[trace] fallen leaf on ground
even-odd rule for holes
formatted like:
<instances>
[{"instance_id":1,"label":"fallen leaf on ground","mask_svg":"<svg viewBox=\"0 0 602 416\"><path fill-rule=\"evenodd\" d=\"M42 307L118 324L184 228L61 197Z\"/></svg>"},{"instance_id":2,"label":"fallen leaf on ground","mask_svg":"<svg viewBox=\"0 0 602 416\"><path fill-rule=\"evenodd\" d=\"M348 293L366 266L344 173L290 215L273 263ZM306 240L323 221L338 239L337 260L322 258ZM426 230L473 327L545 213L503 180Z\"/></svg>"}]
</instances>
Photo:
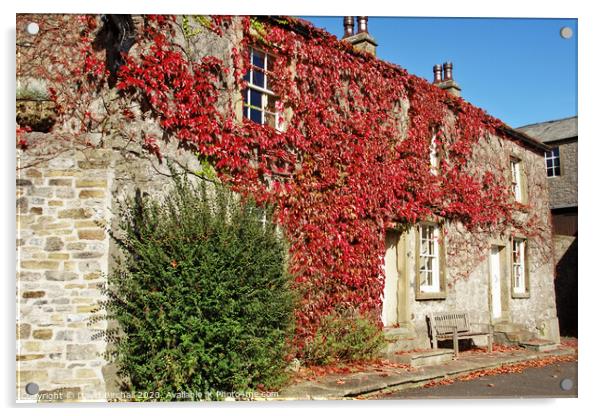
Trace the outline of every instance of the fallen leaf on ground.
<instances>
[{"instance_id":1,"label":"fallen leaf on ground","mask_svg":"<svg viewBox=\"0 0 602 416\"><path fill-rule=\"evenodd\" d=\"M455 379L444 379L435 381L435 380L425 384L424 387L432 387L451 384L457 381L470 381L484 376L504 374L521 373L528 368L535 368L563 362L576 362L577 358L576 355L570 355L566 356L550 356L539 359L531 360L513 364L504 365L492 369L478 370L459 377Z\"/></svg>"}]
</instances>

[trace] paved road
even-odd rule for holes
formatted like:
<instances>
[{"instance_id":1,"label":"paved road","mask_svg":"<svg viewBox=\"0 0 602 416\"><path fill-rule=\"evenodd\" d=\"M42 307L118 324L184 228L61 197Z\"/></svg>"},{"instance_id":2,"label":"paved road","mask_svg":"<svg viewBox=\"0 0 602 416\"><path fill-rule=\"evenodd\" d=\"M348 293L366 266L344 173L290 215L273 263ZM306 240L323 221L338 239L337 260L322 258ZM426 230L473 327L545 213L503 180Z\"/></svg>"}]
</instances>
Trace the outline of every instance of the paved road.
<instances>
[{"instance_id":1,"label":"paved road","mask_svg":"<svg viewBox=\"0 0 602 416\"><path fill-rule=\"evenodd\" d=\"M516 398L569 397L577 397L577 362L572 362L554 364L544 367L527 369L518 374L506 374L482 377L471 381L457 381L453 384L426 388L416 388L383 395L373 398L384 399L394 399L457 398ZM566 379L572 380L572 386L569 390L563 390L560 383ZM563 382L565 387L571 382Z\"/></svg>"}]
</instances>

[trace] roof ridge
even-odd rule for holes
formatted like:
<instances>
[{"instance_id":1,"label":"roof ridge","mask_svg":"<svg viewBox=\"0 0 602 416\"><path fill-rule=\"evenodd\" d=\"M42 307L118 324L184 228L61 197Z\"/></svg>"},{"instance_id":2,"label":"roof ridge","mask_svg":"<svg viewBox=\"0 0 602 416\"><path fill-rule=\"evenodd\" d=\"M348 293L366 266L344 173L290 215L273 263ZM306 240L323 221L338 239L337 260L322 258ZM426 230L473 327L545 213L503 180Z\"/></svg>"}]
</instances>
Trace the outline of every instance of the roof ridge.
<instances>
[{"instance_id":1,"label":"roof ridge","mask_svg":"<svg viewBox=\"0 0 602 416\"><path fill-rule=\"evenodd\" d=\"M575 116L570 116L558 119L549 120L540 122L533 123L517 127L514 129L520 129L529 127L534 126L552 123L563 121L571 119L578 119L578 115L573 115Z\"/></svg>"}]
</instances>

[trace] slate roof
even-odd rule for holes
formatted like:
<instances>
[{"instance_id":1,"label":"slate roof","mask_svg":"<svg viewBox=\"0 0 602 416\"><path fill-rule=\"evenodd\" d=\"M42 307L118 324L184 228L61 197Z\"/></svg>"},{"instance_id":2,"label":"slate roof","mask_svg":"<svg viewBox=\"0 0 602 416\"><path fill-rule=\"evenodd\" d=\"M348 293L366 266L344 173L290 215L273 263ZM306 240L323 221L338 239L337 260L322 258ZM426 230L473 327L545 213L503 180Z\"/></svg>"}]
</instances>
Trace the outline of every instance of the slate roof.
<instances>
[{"instance_id":1,"label":"slate roof","mask_svg":"<svg viewBox=\"0 0 602 416\"><path fill-rule=\"evenodd\" d=\"M578 119L577 115L572 117L549 121L522 126L515 129L528 135L544 143L546 143L578 136Z\"/></svg>"}]
</instances>

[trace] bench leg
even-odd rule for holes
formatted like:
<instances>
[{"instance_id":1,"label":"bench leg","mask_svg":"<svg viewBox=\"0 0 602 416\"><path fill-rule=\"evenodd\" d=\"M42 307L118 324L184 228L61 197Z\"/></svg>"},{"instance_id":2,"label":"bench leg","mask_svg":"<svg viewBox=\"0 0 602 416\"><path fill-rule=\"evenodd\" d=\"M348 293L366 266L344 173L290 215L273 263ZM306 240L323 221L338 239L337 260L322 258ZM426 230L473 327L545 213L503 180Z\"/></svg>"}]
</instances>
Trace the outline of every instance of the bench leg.
<instances>
[{"instance_id":1,"label":"bench leg","mask_svg":"<svg viewBox=\"0 0 602 416\"><path fill-rule=\"evenodd\" d=\"M431 334L430 336L432 348L433 350L437 350L438 349L438 345L437 336L435 334Z\"/></svg>"},{"instance_id":2,"label":"bench leg","mask_svg":"<svg viewBox=\"0 0 602 416\"><path fill-rule=\"evenodd\" d=\"M453 341L454 357L457 358L459 354L459 348L458 335L456 330L454 330L453 337Z\"/></svg>"}]
</instances>

